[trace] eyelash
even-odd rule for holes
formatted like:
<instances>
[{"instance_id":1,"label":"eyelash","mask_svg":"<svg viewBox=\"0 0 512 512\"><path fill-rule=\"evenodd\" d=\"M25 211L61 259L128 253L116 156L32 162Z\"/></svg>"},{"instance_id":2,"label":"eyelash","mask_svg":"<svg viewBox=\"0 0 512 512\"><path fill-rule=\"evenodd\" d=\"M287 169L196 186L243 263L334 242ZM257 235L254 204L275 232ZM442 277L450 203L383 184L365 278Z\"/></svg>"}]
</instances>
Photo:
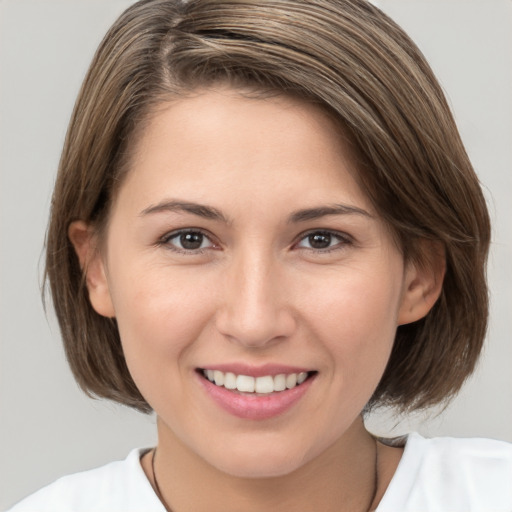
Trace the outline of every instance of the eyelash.
<instances>
[{"instance_id":1,"label":"eyelash","mask_svg":"<svg viewBox=\"0 0 512 512\"><path fill-rule=\"evenodd\" d=\"M332 239L336 239L339 241L335 245L320 249L316 249L312 247L306 247L300 248L303 250L312 251L316 253L323 254L327 254L334 251L341 250L348 245L352 245L354 241L352 237L345 233L341 233L337 231L317 229L315 230L311 230L307 232L300 235L297 242L294 245L296 248L301 242L314 235L318 235L330 237Z\"/></svg>"},{"instance_id":2,"label":"eyelash","mask_svg":"<svg viewBox=\"0 0 512 512\"><path fill-rule=\"evenodd\" d=\"M158 242L158 245L164 246L177 253L189 255L198 255L203 253L210 249L218 249L219 246L213 241L211 236L200 229L188 228L165 234ZM319 254L327 254L331 252L343 249L345 246L353 244L353 239L345 233L329 230L316 229L303 233L298 237L296 242L291 247L312 252ZM203 248L191 249L181 248L170 242L184 235L199 235L204 238L201 241L201 246L205 239L209 241L211 245ZM313 235L330 237L332 239L337 239L339 242L332 246L326 248L300 247L299 244Z\"/></svg>"},{"instance_id":3,"label":"eyelash","mask_svg":"<svg viewBox=\"0 0 512 512\"><path fill-rule=\"evenodd\" d=\"M203 254L207 250L218 246L212 241L212 237L200 229L188 228L187 229L183 229L166 234L158 240L158 245L166 246L168 248L173 251L181 254L192 255ZM171 243L172 240L187 234L199 235L203 237L202 244L204 241L204 239L209 240L211 244L211 246L203 248L193 249L189 249L177 247L175 244Z\"/></svg>"}]
</instances>

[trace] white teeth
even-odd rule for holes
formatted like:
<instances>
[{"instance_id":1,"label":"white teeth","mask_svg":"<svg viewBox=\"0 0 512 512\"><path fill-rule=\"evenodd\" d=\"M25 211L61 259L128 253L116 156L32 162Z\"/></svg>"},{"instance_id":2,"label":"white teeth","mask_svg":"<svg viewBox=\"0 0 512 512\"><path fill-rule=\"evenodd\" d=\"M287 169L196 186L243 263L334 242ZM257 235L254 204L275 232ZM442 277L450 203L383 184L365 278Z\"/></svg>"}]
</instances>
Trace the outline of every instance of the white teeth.
<instances>
[{"instance_id":1,"label":"white teeth","mask_svg":"<svg viewBox=\"0 0 512 512\"><path fill-rule=\"evenodd\" d=\"M274 390L274 380L272 376L262 376L264 377L260 377L256 378L255 385L255 389L256 393L272 393Z\"/></svg>"},{"instance_id":2,"label":"white teeth","mask_svg":"<svg viewBox=\"0 0 512 512\"><path fill-rule=\"evenodd\" d=\"M288 374L279 374L275 376L268 375L255 378L255 377L244 375L236 375L230 372L225 373L220 370L203 370L203 375L210 381L218 386L223 386L227 389L247 393L269 394L270 393L283 391L287 389L291 389L303 383L308 378L308 373L304 372Z\"/></svg>"},{"instance_id":3,"label":"white teeth","mask_svg":"<svg viewBox=\"0 0 512 512\"><path fill-rule=\"evenodd\" d=\"M301 384L306 380L307 376L307 372L302 372L298 374L297 379L297 384Z\"/></svg>"},{"instance_id":4,"label":"white teeth","mask_svg":"<svg viewBox=\"0 0 512 512\"><path fill-rule=\"evenodd\" d=\"M216 370L214 372L214 380L216 385L218 386L222 386L224 383L224 373L220 371Z\"/></svg>"},{"instance_id":5,"label":"white teeth","mask_svg":"<svg viewBox=\"0 0 512 512\"><path fill-rule=\"evenodd\" d=\"M238 391L245 392L254 392L255 390L255 378L250 376L240 375L238 375L236 379L236 388Z\"/></svg>"},{"instance_id":6,"label":"white teeth","mask_svg":"<svg viewBox=\"0 0 512 512\"><path fill-rule=\"evenodd\" d=\"M235 374L229 372L225 374L224 381L224 387L231 390L236 388L236 380L237 378Z\"/></svg>"},{"instance_id":7,"label":"white teeth","mask_svg":"<svg viewBox=\"0 0 512 512\"><path fill-rule=\"evenodd\" d=\"M286 376L285 374L281 374L274 377L274 391L284 391L286 388Z\"/></svg>"},{"instance_id":8,"label":"white teeth","mask_svg":"<svg viewBox=\"0 0 512 512\"><path fill-rule=\"evenodd\" d=\"M290 389L296 386L297 382L297 374L288 374L286 378L286 386L289 390Z\"/></svg>"}]
</instances>

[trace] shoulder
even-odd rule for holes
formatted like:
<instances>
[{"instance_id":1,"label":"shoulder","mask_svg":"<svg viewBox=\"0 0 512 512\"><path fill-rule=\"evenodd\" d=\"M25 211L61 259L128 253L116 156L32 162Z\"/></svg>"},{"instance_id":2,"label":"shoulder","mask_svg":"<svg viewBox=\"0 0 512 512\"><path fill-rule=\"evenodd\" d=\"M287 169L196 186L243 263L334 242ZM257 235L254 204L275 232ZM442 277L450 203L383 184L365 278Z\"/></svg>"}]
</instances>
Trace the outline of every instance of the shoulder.
<instances>
[{"instance_id":1,"label":"shoulder","mask_svg":"<svg viewBox=\"0 0 512 512\"><path fill-rule=\"evenodd\" d=\"M378 511L398 510L409 511L416 510L442 512L512 512L512 444L497 440L475 438L471 439L458 439L449 437L426 439L417 434L411 434L407 439L403 456L398 468Z\"/></svg>"},{"instance_id":2,"label":"shoulder","mask_svg":"<svg viewBox=\"0 0 512 512\"><path fill-rule=\"evenodd\" d=\"M162 512L161 505L143 471L140 464L140 457L144 450L135 449L131 451L127 458L121 461L112 462L101 467L63 477L26 498L7 512L126 512L143 510L148 511Z\"/></svg>"}]
</instances>

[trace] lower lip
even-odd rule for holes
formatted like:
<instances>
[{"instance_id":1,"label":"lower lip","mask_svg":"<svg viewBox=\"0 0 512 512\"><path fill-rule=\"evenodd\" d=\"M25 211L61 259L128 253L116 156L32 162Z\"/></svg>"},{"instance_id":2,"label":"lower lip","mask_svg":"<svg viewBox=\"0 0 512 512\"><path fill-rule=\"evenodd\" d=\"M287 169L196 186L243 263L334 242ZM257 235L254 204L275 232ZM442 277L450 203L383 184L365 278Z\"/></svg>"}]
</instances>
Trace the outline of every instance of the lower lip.
<instances>
[{"instance_id":1,"label":"lower lip","mask_svg":"<svg viewBox=\"0 0 512 512\"><path fill-rule=\"evenodd\" d=\"M291 389L279 392L270 393L265 395L251 394L241 394L216 385L200 375L198 375L203 387L211 398L222 408L229 413L242 419L255 420L263 420L276 417L284 413L295 405L308 391L315 377L314 374L301 384Z\"/></svg>"}]
</instances>

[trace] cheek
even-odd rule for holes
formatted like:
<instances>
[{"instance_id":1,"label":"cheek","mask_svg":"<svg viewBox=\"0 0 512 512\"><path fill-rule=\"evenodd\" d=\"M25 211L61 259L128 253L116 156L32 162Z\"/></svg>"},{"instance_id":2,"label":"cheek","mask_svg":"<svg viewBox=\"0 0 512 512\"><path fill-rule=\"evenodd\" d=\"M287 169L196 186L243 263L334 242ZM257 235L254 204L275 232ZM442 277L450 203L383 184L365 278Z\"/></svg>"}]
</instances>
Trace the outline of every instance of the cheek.
<instances>
[{"instance_id":1,"label":"cheek","mask_svg":"<svg viewBox=\"0 0 512 512\"><path fill-rule=\"evenodd\" d=\"M363 380L367 380L370 386L377 383L387 363L392 347L396 331L398 312L401 294L400 285L386 276L397 275L384 268L381 272L369 273L351 272L338 276L338 280L327 287L318 288L317 292L310 295L307 321L316 338L325 345L327 354L332 358L333 378L339 380L342 386L355 386Z\"/></svg>"},{"instance_id":2,"label":"cheek","mask_svg":"<svg viewBox=\"0 0 512 512\"><path fill-rule=\"evenodd\" d=\"M132 377L145 397L151 394L150 387L156 385L158 379L172 380L178 382L184 371L188 371L187 358L194 349L194 344L209 321L214 310L212 297L208 289L198 288L186 275L181 277L176 273L171 273L168 269L149 266L137 271L127 265L116 269L111 281L116 284L111 290L124 354ZM157 371L160 367L164 371Z\"/></svg>"},{"instance_id":3,"label":"cheek","mask_svg":"<svg viewBox=\"0 0 512 512\"><path fill-rule=\"evenodd\" d=\"M401 283L394 278L396 274L383 267L382 271L365 272L360 270L345 269L322 283L314 283L308 287L308 308L311 312L310 318L321 324L337 325L339 329L351 331L358 337L365 331L369 333L380 327L396 327L401 294Z\"/></svg>"}]
</instances>

